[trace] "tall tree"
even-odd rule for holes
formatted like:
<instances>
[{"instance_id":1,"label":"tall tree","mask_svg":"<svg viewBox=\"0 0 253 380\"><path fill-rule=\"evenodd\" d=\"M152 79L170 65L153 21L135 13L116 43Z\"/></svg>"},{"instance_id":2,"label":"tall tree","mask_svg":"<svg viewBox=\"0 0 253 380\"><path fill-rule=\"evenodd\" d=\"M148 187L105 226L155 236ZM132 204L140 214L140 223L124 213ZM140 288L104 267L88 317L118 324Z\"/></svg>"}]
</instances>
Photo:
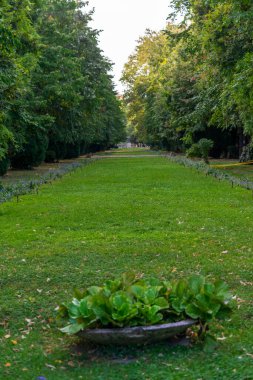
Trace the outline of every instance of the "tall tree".
<instances>
[{"instance_id":1,"label":"tall tree","mask_svg":"<svg viewBox=\"0 0 253 380\"><path fill-rule=\"evenodd\" d=\"M88 3L74 0L2 0L0 7L0 31L1 35L0 46L0 175L5 172L10 158L12 167L32 167L41 163L44 159L51 160L68 157L77 157L81 152L108 147L124 138L125 120L110 77L111 64L103 55L98 46L98 31L92 29L89 24L93 13L86 10Z\"/></svg>"},{"instance_id":2,"label":"tall tree","mask_svg":"<svg viewBox=\"0 0 253 380\"><path fill-rule=\"evenodd\" d=\"M135 52L129 59L124 71L123 79L127 85L125 96L129 118L133 125L139 132L139 138L144 138L152 144L174 150L179 149L183 150L204 137L211 138L215 144L211 152L217 156L222 155L235 156L242 151L242 147L249 141L253 133L252 114L252 84L253 28L252 24L253 4L251 0L172 0L173 11L170 16L170 23L166 30L167 40L163 32L153 35L149 33L139 42ZM174 21L179 19L183 21L173 26Z\"/></svg>"},{"instance_id":3,"label":"tall tree","mask_svg":"<svg viewBox=\"0 0 253 380\"><path fill-rule=\"evenodd\" d=\"M0 145L1 175L6 170L8 163L8 154L10 149L12 150L22 149L22 121L26 116L25 111L21 106L25 100L30 84L31 74L37 62L37 47L38 37L32 24L30 18L32 7L30 0L13 1L2 0L1 4L0 21L0 96L0 130L1 140Z\"/></svg>"}]
</instances>

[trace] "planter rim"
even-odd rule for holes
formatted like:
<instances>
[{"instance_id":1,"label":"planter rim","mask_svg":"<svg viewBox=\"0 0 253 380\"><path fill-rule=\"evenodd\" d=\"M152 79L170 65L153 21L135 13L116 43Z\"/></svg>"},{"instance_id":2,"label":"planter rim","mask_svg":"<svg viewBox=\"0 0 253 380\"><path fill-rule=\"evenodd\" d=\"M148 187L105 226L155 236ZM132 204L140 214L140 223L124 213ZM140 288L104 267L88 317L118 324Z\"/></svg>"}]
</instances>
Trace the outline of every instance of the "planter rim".
<instances>
[{"instance_id":1,"label":"planter rim","mask_svg":"<svg viewBox=\"0 0 253 380\"><path fill-rule=\"evenodd\" d=\"M177 322L160 324L148 326L141 326L118 328L110 328L88 329L84 329L77 333L78 336L86 340L97 344L110 345L123 345L140 344L153 343L161 341L177 335L186 331L190 327L198 323L198 320L188 319Z\"/></svg>"},{"instance_id":2,"label":"planter rim","mask_svg":"<svg viewBox=\"0 0 253 380\"><path fill-rule=\"evenodd\" d=\"M136 326L130 327L114 328L116 327L110 328L105 328L87 329L81 330L78 334L78 335L82 335L86 333L102 334L115 333L132 332L137 330L147 332L160 331L177 328L184 327L188 327L193 326L193 325L198 323L198 320L188 319L187 320L177 321L179 322L174 322L144 326Z\"/></svg>"}]
</instances>

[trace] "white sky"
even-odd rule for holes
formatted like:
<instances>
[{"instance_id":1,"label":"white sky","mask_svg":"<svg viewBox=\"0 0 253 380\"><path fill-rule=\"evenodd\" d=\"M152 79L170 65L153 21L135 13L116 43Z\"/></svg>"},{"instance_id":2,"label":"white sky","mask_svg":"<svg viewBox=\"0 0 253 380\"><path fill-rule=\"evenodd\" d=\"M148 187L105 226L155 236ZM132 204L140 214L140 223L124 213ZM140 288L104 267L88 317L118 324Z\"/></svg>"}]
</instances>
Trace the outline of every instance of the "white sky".
<instances>
[{"instance_id":1,"label":"white sky","mask_svg":"<svg viewBox=\"0 0 253 380\"><path fill-rule=\"evenodd\" d=\"M122 86L119 81L124 64L127 62L129 56L135 49L137 39L144 34L147 28L158 31L164 28L166 24L166 18L170 12L169 7L169 0L89 0L90 8L95 7L95 13L93 17L92 27L102 31L100 37L100 46L106 56L115 64L113 74L115 78L115 83L119 92L122 92Z\"/></svg>"}]
</instances>

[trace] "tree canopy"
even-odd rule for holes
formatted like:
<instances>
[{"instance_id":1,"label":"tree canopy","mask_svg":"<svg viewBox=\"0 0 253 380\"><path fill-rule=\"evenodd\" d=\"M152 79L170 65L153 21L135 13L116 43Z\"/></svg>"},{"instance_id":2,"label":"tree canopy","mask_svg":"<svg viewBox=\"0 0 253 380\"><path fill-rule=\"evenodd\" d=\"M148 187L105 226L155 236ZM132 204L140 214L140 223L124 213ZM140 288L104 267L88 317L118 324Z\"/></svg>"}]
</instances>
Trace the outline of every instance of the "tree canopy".
<instances>
[{"instance_id":1,"label":"tree canopy","mask_svg":"<svg viewBox=\"0 0 253 380\"><path fill-rule=\"evenodd\" d=\"M98 45L99 32L88 26L93 14L87 8L88 3L74 0L2 0L0 7L0 153L0 174L4 174L10 160L12 167L32 167L38 165L45 159L49 161L62 158L76 157L81 153L109 147L124 139L125 131L125 118L110 75L112 64L104 56Z\"/></svg>"},{"instance_id":2,"label":"tree canopy","mask_svg":"<svg viewBox=\"0 0 253 380\"><path fill-rule=\"evenodd\" d=\"M169 16L167 28L159 33L147 31L145 36L138 41L138 45L125 67L122 79L126 85L125 100L128 114L138 138L153 145L173 150L185 150L202 138L208 138L214 140L213 154L218 156L222 155L232 157L240 154L244 145L250 142L253 131L252 114L253 84L253 26L252 22L253 10L253 2L248 0L172 0L173 11Z\"/></svg>"}]
</instances>

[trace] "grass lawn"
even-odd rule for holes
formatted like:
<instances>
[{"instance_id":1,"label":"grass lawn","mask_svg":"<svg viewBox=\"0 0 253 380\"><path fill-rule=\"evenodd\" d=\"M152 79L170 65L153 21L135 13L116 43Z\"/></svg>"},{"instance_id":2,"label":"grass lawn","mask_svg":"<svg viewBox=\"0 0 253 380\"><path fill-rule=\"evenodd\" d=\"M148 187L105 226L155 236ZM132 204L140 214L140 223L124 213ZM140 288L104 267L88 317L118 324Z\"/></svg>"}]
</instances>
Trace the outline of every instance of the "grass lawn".
<instances>
[{"instance_id":1,"label":"grass lawn","mask_svg":"<svg viewBox=\"0 0 253 380\"><path fill-rule=\"evenodd\" d=\"M128 158L99 160L40 189L39 195L24 196L19 203L9 202L0 207L1 294L0 311L0 379L14 379L31 380L43 375L48 380L114 380L123 379L178 380L253 379L253 301L252 297L253 203L251 193L241 188L232 188L229 183L219 182L212 178L171 162L164 158ZM61 335L54 319L56 304L69 300L74 286L83 287L101 283L106 279L130 270L160 277L173 278L198 273L227 281L234 294L239 298L239 303L230 320L213 328L220 340L219 348L213 352L205 352L201 346L192 347L172 346L167 343L145 348L97 349L76 344L78 340Z\"/></svg>"},{"instance_id":2,"label":"grass lawn","mask_svg":"<svg viewBox=\"0 0 253 380\"><path fill-rule=\"evenodd\" d=\"M148 148L120 148L118 149L113 149L103 152L96 153L96 156L110 156L115 155L113 156L128 155L139 155L137 156L146 155L160 155L161 153L161 151L155 151Z\"/></svg>"},{"instance_id":3,"label":"grass lawn","mask_svg":"<svg viewBox=\"0 0 253 380\"><path fill-rule=\"evenodd\" d=\"M63 160L59 162L55 163L43 163L39 166L30 170L22 170L10 169L4 176L0 176L0 184L2 184L5 186L11 185L18 182L23 181L27 181L39 179L44 175L49 173L53 171L69 165L75 162L79 162L86 158L81 157L77 159L75 159Z\"/></svg>"},{"instance_id":4,"label":"grass lawn","mask_svg":"<svg viewBox=\"0 0 253 380\"><path fill-rule=\"evenodd\" d=\"M229 166L229 165L238 164L238 160L211 160L210 164L217 165L228 165L227 167L221 167L220 170L230 175L245 179L247 178L248 180L253 181L253 164L249 165L233 166Z\"/></svg>"}]
</instances>

